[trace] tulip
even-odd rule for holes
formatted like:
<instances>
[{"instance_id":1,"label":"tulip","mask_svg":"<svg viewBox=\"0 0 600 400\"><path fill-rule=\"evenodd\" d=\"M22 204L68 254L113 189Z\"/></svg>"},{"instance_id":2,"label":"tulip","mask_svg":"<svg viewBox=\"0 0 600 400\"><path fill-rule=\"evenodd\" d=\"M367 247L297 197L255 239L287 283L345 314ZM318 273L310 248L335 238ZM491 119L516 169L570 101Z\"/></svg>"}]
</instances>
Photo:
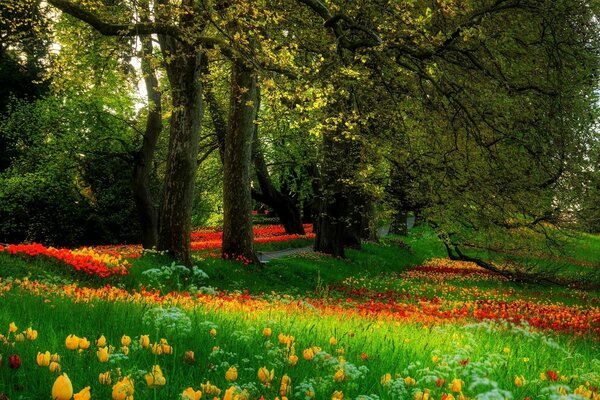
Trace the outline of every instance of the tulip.
<instances>
[{"instance_id":1,"label":"tulip","mask_svg":"<svg viewBox=\"0 0 600 400\"><path fill-rule=\"evenodd\" d=\"M131 338L129 336L125 335L123 335L121 339L121 342L122 346L129 346L131 343Z\"/></svg>"},{"instance_id":2,"label":"tulip","mask_svg":"<svg viewBox=\"0 0 600 400\"><path fill-rule=\"evenodd\" d=\"M408 376L403 380L405 381L405 385L408 386L415 385L416 383L415 379Z\"/></svg>"},{"instance_id":3,"label":"tulip","mask_svg":"<svg viewBox=\"0 0 600 400\"><path fill-rule=\"evenodd\" d=\"M274 370L271 370L270 373L266 367L263 367L258 370L258 377L261 382L265 384L269 383L273 380L274 376Z\"/></svg>"},{"instance_id":4,"label":"tulip","mask_svg":"<svg viewBox=\"0 0 600 400\"><path fill-rule=\"evenodd\" d=\"M99 361L103 363L108 361L109 359L109 349L106 347L102 347L98 349L96 353Z\"/></svg>"},{"instance_id":5,"label":"tulip","mask_svg":"<svg viewBox=\"0 0 600 400\"><path fill-rule=\"evenodd\" d=\"M343 369L338 369L334 375L333 377L334 381L339 382L345 381L346 377Z\"/></svg>"},{"instance_id":6,"label":"tulip","mask_svg":"<svg viewBox=\"0 0 600 400\"><path fill-rule=\"evenodd\" d=\"M130 350L129 347L125 346L123 346L120 349L121 351L124 355L128 355Z\"/></svg>"},{"instance_id":7,"label":"tulip","mask_svg":"<svg viewBox=\"0 0 600 400\"><path fill-rule=\"evenodd\" d=\"M45 367L49 366L50 362L50 358L51 356L49 351L44 352L46 353L42 353L38 352L36 359L38 366L42 366Z\"/></svg>"},{"instance_id":8,"label":"tulip","mask_svg":"<svg viewBox=\"0 0 600 400\"><path fill-rule=\"evenodd\" d=\"M150 346L150 342L149 337L148 335L141 335L139 340L140 344L143 348L147 348Z\"/></svg>"},{"instance_id":9,"label":"tulip","mask_svg":"<svg viewBox=\"0 0 600 400\"><path fill-rule=\"evenodd\" d=\"M49 368L50 372L54 373L58 373L61 371L61 367L59 363L55 362L52 362L49 364Z\"/></svg>"},{"instance_id":10,"label":"tulip","mask_svg":"<svg viewBox=\"0 0 600 400\"><path fill-rule=\"evenodd\" d=\"M65 340L66 347L70 350L77 350L79 346L79 343L80 339L76 336L71 334L70 336L69 334Z\"/></svg>"},{"instance_id":11,"label":"tulip","mask_svg":"<svg viewBox=\"0 0 600 400\"><path fill-rule=\"evenodd\" d=\"M33 341L36 340L38 335L38 331L37 330L33 330L30 326L25 332L25 333L27 340Z\"/></svg>"},{"instance_id":12,"label":"tulip","mask_svg":"<svg viewBox=\"0 0 600 400\"><path fill-rule=\"evenodd\" d=\"M101 335L96 341L96 346L99 347L105 347L107 343L106 339L104 335Z\"/></svg>"},{"instance_id":13,"label":"tulip","mask_svg":"<svg viewBox=\"0 0 600 400\"><path fill-rule=\"evenodd\" d=\"M112 382L110 371L106 371L108 372L100 373L99 376L99 382L104 385L110 385Z\"/></svg>"},{"instance_id":14,"label":"tulip","mask_svg":"<svg viewBox=\"0 0 600 400\"><path fill-rule=\"evenodd\" d=\"M58 376L53 385L52 390L52 400L70 400L73 395L73 389L71 381L65 373L61 374L63 375Z\"/></svg>"},{"instance_id":15,"label":"tulip","mask_svg":"<svg viewBox=\"0 0 600 400\"><path fill-rule=\"evenodd\" d=\"M61 358L60 357L57 353L53 354L52 354L50 358L50 361L52 361L60 363Z\"/></svg>"},{"instance_id":16,"label":"tulip","mask_svg":"<svg viewBox=\"0 0 600 400\"><path fill-rule=\"evenodd\" d=\"M202 392L198 390L199 391L194 391L193 388L189 387L187 389L183 391L182 396L182 400L200 400L202 395Z\"/></svg>"},{"instance_id":17,"label":"tulip","mask_svg":"<svg viewBox=\"0 0 600 400\"><path fill-rule=\"evenodd\" d=\"M216 337L217 333L217 330L214 328L212 328L209 333L211 333L209 334L213 337Z\"/></svg>"},{"instance_id":18,"label":"tulip","mask_svg":"<svg viewBox=\"0 0 600 400\"><path fill-rule=\"evenodd\" d=\"M330 345L333 346L337 345L337 339L333 336L331 336L329 340Z\"/></svg>"},{"instance_id":19,"label":"tulip","mask_svg":"<svg viewBox=\"0 0 600 400\"><path fill-rule=\"evenodd\" d=\"M343 400L343 392L339 391L334 391L334 393L332 395L332 400Z\"/></svg>"},{"instance_id":20,"label":"tulip","mask_svg":"<svg viewBox=\"0 0 600 400\"><path fill-rule=\"evenodd\" d=\"M525 379L523 375L519 376L515 376L514 382L515 386L520 387L521 387L526 383Z\"/></svg>"},{"instance_id":21,"label":"tulip","mask_svg":"<svg viewBox=\"0 0 600 400\"><path fill-rule=\"evenodd\" d=\"M272 334L272 329L267 327L263 329L263 335L266 337L270 337Z\"/></svg>"},{"instance_id":22,"label":"tulip","mask_svg":"<svg viewBox=\"0 0 600 400\"><path fill-rule=\"evenodd\" d=\"M558 373L552 370L547 370L546 373L546 375L550 381L555 382L557 381L559 377Z\"/></svg>"},{"instance_id":23,"label":"tulip","mask_svg":"<svg viewBox=\"0 0 600 400\"><path fill-rule=\"evenodd\" d=\"M441 400L455 400L454 396L452 394L448 393L449 394L443 394L441 398Z\"/></svg>"},{"instance_id":24,"label":"tulip","mask_svg":"<svg viewBox=\"0 0 600 400\"><path fill-rule=\"evenodd\" d=\"M163 386L166 384L166 380L163 375L159 365L154 365L152 369L151 373L146 374L145 377L147 384L150 388L153 388Z\"/></svg>"},{"instance_id":25,"label":"tulip","mask_svg":"<svg viewBox=\"0 0 600 400\"><path fill-rule=\"evenodd\" d=\"M113 386L112 395L113 400L133 400L134 389L133 382L126 376L124 379L118 382Z\"/></svg>"},{"instance_id":26,"label":"tulip","mask_svg":"<svg viewBox=\"0 0 600 400\"><path fill-rule=\"evenodd\" d=\"M223 398L223 400L234 400L235 386L231 386L231 387L227 389Z\"/></svg>"},{"instance_id":27,"label":"tulip","mask_svg":"<svg viewBox=\"0 0 600 400\"><path fill-rule=\"evenodd\" d=\"M75 394L74 395L73 400L90 400L91 398L90 390L90 386L87 386L79 392Z\"/></svg>"},{"instance_id":28,"label":"tulip","mask_svg":"<svg viewBox=\"0 0 600 400\"><path fill-rule=\"evenodd\" d=\"M18 369L21 365L21 361L20 356L15 354L9 357L9 367L12 369Z\"/></svg>"},{"instance_id":29,"label":"tulip","mask_svg":"<svg viewBox=\"0 0 600 400\"><path fill-rule=\"evenodd\" d=\"M83 350L87 350L90 346L91 344L89 340L86 339L88 338L82 337L84 338L80 338L78 344L79 349Z\"/></svg>"},{"instance_id":30,"label":"tulip","mask_svg":"<svg viewBox=\"0 0 600 400\"><path fill-rule=\"evenodd\" d=\"M14 322L11 322L9 325L9 333L13 333L17 331L18 329Z\"/></svg>"},{"instance_id":31,"label":"tulip","mask_svg":"<svg viewBox=\"0 0 600 400\"><path fill-rule=\"evenodd\" d=\"M390 384L392 380L391 374L390 373L386 373L381 377L380 381L383 386L386 386Z\"/></svg>"},{"instance_id":32,"label":"tulip","mask_svg":"<svg viewBox=\"0 0 600 400\"><path fill-rule=\"evenodd\" d=\"M291 389L291 378L286 374L284 374L281 381L280 390L280 395L284 397L288 395L290 393Z\"/></svg>"},{"instance_id":33,"label":"tulip","mask_svg":"<svg viewBox=\"0 0 600 400\"><path fill-rule=\"evenodd\" d=\"M15 341L18 342L24 342L25 340L25 335L22 333L18 333L20 334L15 335Z\"/></svg>"},{"instance_id":34,"label":"tulip","mask_svg":"<svg viewBox=\"0 0 600 400\"><path fill-rule=\"evenodd\" d=\"M462 389L463 381L459 379L455 378L449 385L450 390L457 393L461 391Z\"/></svg>"},{"instance_id":35,"label":"tulip","mask_svg":"<svg viewBox=\"0 0 600 400\"><path fill-rule=\"evenodd\" d=\"M237 379L238 375L238 372L236 367L231 367L226 371L225 376L226 380L233 382Z\"/></svg>"},{"instance_id":36,"label":"tulip","mask_svg":"<svg viewBox=\"0 0 600 400\"><path fill-rule=\"evenodd\" d=\"M195 362L195 356L194 351L189 350L184 353L184 359L187 363L192 364L196 363Z\"/></svg>"},{"instance_id":37,"label":"tulip","mask_svg":"<svg viewBox=\"0 0 600 400\"><path fill-rule=\"evenodd\" d=\"M308 361L312 360L314 356L314 353L312 349L310 348L303 350L303 358Z\"/></svg>"}]
</instances>

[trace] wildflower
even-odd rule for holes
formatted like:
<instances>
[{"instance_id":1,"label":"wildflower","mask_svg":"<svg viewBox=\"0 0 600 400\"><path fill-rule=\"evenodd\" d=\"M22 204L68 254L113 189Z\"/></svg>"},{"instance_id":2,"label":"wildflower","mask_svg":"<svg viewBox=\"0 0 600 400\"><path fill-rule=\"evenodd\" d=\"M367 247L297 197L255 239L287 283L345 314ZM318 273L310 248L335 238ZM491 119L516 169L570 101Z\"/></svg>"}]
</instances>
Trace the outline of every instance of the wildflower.
<instances>
[{"instance_id":1,"label":"wildflower","mask_svg":"<svg viewBox=\"0 0 600 400\"><path fill-rule=\"evenodd\" d=\"M25 333L27 340L33 341L37 339L38 334L38 330L34 330L30 327L26 329Z\"/></svg>"},{"instance_id":2,"label":"wildflower","mask_svg":"<svg viewBox=\"0 0 600 400\"><path fill-rule=\"evenodd\" d=\"M9 325L9 333L13 333L17 331L18 329L14 322L11 322Z\"/></svg>"},{"instance_id":3,"label":"wildflower","mask_svg":"<svg viewBox=\"0 0 600 400\"><path fill-rule=\"evenodd\" d=\"M52 387L52 400L70 400L73 394L73 389L71 381L65 373L61 374L55 381Z\"/></svg>"},{"instance_id":4,"label":"wildflower","mask_svg":"<svg viewBox=\"0 0 600 400\"><path fill-rule=\"evenodd\" d=\"M345 380L346 378L346 376L343 369L338 369L334 375L333 377L334 381L339 382L341 382Z\"/></svg>"},{"instance_id":5,"label":"wildflower","mask_svg":"<svg viewBox=\"0 0 600 400\"><path fill-rule=\"evenodd\" d=\"M295 366L297 364L298 360L298 356L294 354L293 354L288 357L288 362L289 360L290 365Z\"/></svg>"},{"instance_id":6,"label":"wildflower","mask_svg":"<svg viewBox=\"0 0 600 400\"><path fill-rule=\"evenodd\" d=\"M107 343L106 339L104 335L101 335L96 341L96 346L99 347L105 347Z\"/></svg>"},{"instance_id":7,"label":"wildflower","mask_svg":"<svg viewBox=\"0 0 600 400\"><path fill-rule=\"evenodd\" d=\"M106 371L108 372L100 373L99 376L99 382L104 385L110 385L112 382L110 371Z\"/></svg>"},{"instance_id":8,"label":"wildflower","mask_svg":"<svg viewBox=\"0 0 600 400\"><path fill-rule=\"evenodd\" d=\"M141 335L139 340L140 344L143 348L147 348L150 346L150 342L149 337L148 335Z\"/></svg>"},{"instance_id":9,"label":"wildflower","mask_svg":"<svg viewBox=\"0 0 600 400\"><path fill-rule=\"evenodd\" d=\"M12 369L18 369L21 365L21 359L19 355L14 354L9 357L9 367Z\"/></svg>"},{"instance_id":10,"label":"wildflower","mask_svg":"<svg viewBox=\"0 0 600 400\"><path fill-rule=\"evenodd\" d=\"M335 391L332 395L332 400L343 400L343 392L339 391Z\"/></svg>"},{"instance_id":11,"label":"wildflower","mask_svg":"<svg viewBox=\"0 0 600 400\"><path fill-rule=\"evenodd\" d=\"M53 361L49 364L49 368L50 372L54 373L58 373L61 371L61 367L59 363Z\"/></svg>"},{"instance_id":12,"label":"wildflower","mask_svg":"<svg viewBox=\"0 0 600 400\"><path fill-rule=\"evenodd\" d=\"M91 398L90 390L90 386L87 386L79 392L75 394L74 395L73 400L90 400Z\"/></svg>"},{"instance_id":13,"label":"wildflower","mask_svg":"<svg viewBox=\"0 0 600 400\"><path fill-rule=\"evenodd\" d=\"M146 374L145 377L147 384L150 388L154 388L156 387L163 386L166 384L166 380L163 375L159 365L154 365L152 369L151 373Z\"/></svg>"},{"instance_id":14,"label":"wildflower","mask_svg":"<svg viewBox=\"0 0 600 400\"><path fill-rule=\"evenodd\" d=\"M462 380L455 378L449 385L450 390L457 393L461 391L462 390L463 382Z\"/></svg>"},{"instance_id":15,"label":"wildflower","mask_svg":"<svg viewBox=\"0 0 600 400\"><path fill-rule=\"evenodd\" d=\"M266 326L263 330L263 335L266 337L270 337L272 334L272 329L267 327Z\"/></svg>"},{"instance_id":16,"label":"wildflower","mask_svg":"<svg viewBox=\"0 0 600 400\"><path fill-rule=\"evenodd\" d=\"M237 379L238 375L238 373L237 368L232 366L226 371L225 376L226 380L233 382Z\"/></svg>"},{"instance_id":17,"label":"wildflower","mask_svg":"<svg viewBox=\"0 0 600 400\"><path fill-rule=\"evenodd\" d=\"M79 346L79 338L75 335L71 334L70 336L69 334L65 340L65 342L67 349L72 350L77 350Z\"/></svg>"},{"instance_id":18,"label":"wildflower","mask_svg":"<svg viewBox=\"0 0 600 400\"><path fill-rule=\"evenodd\" d=\"M91 344L89 340L88 341L86 337L82 337L84 338L79 338L79 342L78 345L79 349L83 350L87 350L89 348Z\"/></svg>"},{"instance_id":19,"label":"wildflower","mask_svg":"<svg viewBox=\"0 0 600 400\"><path fill-rule=\"evenodd\" d=\"M44 353L38 352L36 359L37 365L40 366L46 367L49 366L50 362L50 353L51 352L47 351Z\"/></svg>"},{"instance_id":20,"label":"wildflower","mask_svg":"<svg viewBox=\"0 0 600 400\"><path fill-rule=\"evenodd\" d=\"M128 346L131 344L131 337L127 336L128 335L123 335L121 339L121 343L123 347Z\"/></svg>"},{"instance_id":21,"label":"wildflower","mask_svg":"<svg viewBox=\"0 0 600 400\"><path fill-rule=\"evenodd\" d=\"M529 358L525 357L523 359L524 364L525 363L529 362Z\"/></svg>"},{"instance_id":22,"label":"wildflower","mask_svg":"<svg viewBox=\"0 0 600 400\"><path fill-rule=\"evenodd\" d=\"M313 349L309 348L303 351L303 355L304 359L308 361L312 360L314 356L314 352Z\"/></svg>"},{"instance_id":23,"label":"wildflower","mask_svg":"<svg viewBox=\"0 0 600 400\"><path fill-rule=\"evenodd\" d=\"M258 377L261 382L268 385L273 380L274 376L274 370L268 371L267 367L263 367L258 370Z\"/></svg>"},{"instance_id":24,"label":"wildflower","mask_svg":"<svg viewBox=\"0 0 600 400\"><path fill-rule=\"evenodd\" d=\"M98 349L96 353L98 360L103 363L108 361L109 359L109 349L106 347L102 347Z\"/></svg>"},{"instance_id":25,"label":"wildflower","mask_svg":"<svg viewBox=\"0 0 600 400\"><path fill-rule=\"evenodd\" d=\"M508 355L510 352L511 351L509 347L505 347L503 350L504 353Z\"/></svg>"},{"instance_id":26,"label":"wildflower","mask_svg":"<svg viewBox=\"0 0 600 400\"><path fill-rule=\"evenodd\" d=\"M331 336L329 340L330 345L333 346L337 345L337 339L333 336Z\"/></svg>"},{"instance_id":27,"label":"wildflower","mask_svg":"<svg viewBox=\"0 0 600 400\"><path fill-rule=\"evenodd\" d=\"M380 381L383 386L386 386L390 384L392 380L392 377L390 373L386 373L381 377Z\"/></svg>"},{"instance_id":28,"label":"wildflower","mask_svg":"<svg viewBox=\"0 0 600 400\"><path fill-rule=\"evenodd\" d=\"M526 382L526 381L523 375L519 376L515 376L514 382L515 386L520 387L522 387Z\"/></svg>"},{"instance_id":29,"label":"wildflower","mask_svg":"<svg viewBox=\"0 0 600 400\"><path fill-rule=\"evenodd\" d=\"M202 392L198 390L199 391L194 391L192 387L188 387L188 388L184 390L181 396L183 400L200 400L202 395Z\"/></svg>"},{"instance_id":30,"label":"wildflower","mask_svg":"<svg viewBox=\"0 0 600 400\"><path fill-rule=\"evenodd\" d=\"M113 387L112 392L112 396L113 400L133 400L134 389L133 382L126 376L124 379L116 383Z\"/></svg>"}]
</instances>

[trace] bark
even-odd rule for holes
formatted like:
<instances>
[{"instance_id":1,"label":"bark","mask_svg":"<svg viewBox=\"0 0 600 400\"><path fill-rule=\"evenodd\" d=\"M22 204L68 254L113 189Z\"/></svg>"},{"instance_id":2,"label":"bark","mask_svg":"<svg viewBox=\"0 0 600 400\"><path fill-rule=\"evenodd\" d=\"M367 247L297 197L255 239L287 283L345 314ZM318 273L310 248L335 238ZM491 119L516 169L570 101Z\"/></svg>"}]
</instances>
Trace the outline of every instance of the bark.
<instances>
[{"instance_id":1,"label":"bark","mask_svg":"<svg viewBox=\"0 0 600 400\"><path fill-rule=\"evenodd\" d=\"M232 70L229 122L225 143L224 160L224 178L223 207L224 211L222 252L223 256L236 258L241 256L253 262L258 262L254 249L254 243L252 219L252 201L250 185L250 170L255 119L257 110L257 82L252 70L238 63L233 63Z\"/></svg>"},{"instance_id":2,"label":"bark","mask_svg":"<svg viewBox=\"0 0 600 400\"><path fill-rule=\"evenodd\" d=\"M200 74L202 64L208 61L193 48L182 45L169 37L160 36L161 48L166 57L172 57L172 61L167 64L167 74L171 84L173 108L170 124L170 136L160 217L158 249L167 251L179 261L187 265L192 265L190 245L191 219L197 162L199 131L203 110Z\"/></svg>"},{"instance_id":3,"label":"bark","mask_svg":"<svg viewBox=\"0 0 600 400\"><path fill-rule=\"evenodd\" d=\"M142 233L142 247L148 249L158 246L158 213L151 190L151 179L152 163L158 139L162 130L162 112L161 93L157 90L158 82L154 69L148 59L153 53L152 44L149 37L142 37L142 47L144 55L141 63L148 99L148 113L145 130L140 150L134 154L132 182L133 195L137 210Z\"/></svg>"}]
</instances>

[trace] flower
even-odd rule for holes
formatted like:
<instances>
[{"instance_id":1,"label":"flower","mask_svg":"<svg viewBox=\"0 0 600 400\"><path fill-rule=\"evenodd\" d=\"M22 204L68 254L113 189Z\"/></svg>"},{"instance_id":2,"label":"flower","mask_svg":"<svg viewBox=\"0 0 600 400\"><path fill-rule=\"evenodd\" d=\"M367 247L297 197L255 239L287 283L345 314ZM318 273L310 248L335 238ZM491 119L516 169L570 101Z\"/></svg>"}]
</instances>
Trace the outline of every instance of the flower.
<instances>
[{"instance_id":1,"label":"flower","mask_svg":"<svg viewBox=\"0 0 600 400\"><path fill-rule=\"evenodd\" d=\"M272 334L272 329L267 327L266 326L263 330L263 335L266 337L270 337Z\"/></svg>"},{"instance_id":2,"label":"flower","mask_svg":"<svg viewBox=\"0 0 600 400\"><path fill-rule=\"evenodd\" d=\"M70 400L73 394L73 389L71 381L65 373L61 374L63 375L58 376L54 383L52 387L52 400Z\"/></svg>"},{"instance_id":3,"label":"flower","mask_svg":"<svg viewBox=\"0 0 600 400\"><path fill-rule=\"evenodd\" d=\"M88 338L82 337L84 338L79 338L79 344L78 342L79 349L84 350L88 349L89 348L91 344L89 340L86 339Z\"/></svg>"},{"instance_id":4,"label":"flower","mask_svg":"<svg viewBox=\"0 0 600 400\"><path fill-rule=\"evenodd\" d=\"M455 377L449 385L450 390L457 393L461 391L464 382L461 380L456 378Z\"/></svg>"},{"instance_id":5,"label":"flower","mask_svg":"<svg viewBox=\"0 0 600 400\"><path fill-rule=\"evenodd\" d=\"M11 322L9 325L9 333L13 333L17 331L18 329L14 322Z\"/></svg>"},{"instance_id":6,"label":"flower","mask_svg":"<svg viewBox=\"0 0 600 400\"><path fill-rule=\"evenodd\" d=\"M309 348L303 351L303 356L305 360L309 361L313 359L314 355L313 349Z\"/></svg>"},{"instance_id":7,"label":"flower","mask_svg":"<svg viewBox=\"0 0 600 400\"><path fill-rule=\"evenodd\" d=\"M217 333L217 330L214 328L212 328L209 333L211 333L209 334L213 337L216 337Z\"/></svg>"},{"instance_id":8,"label":"flower","mask_svg":"<svg viewBox=\"0 0 600 400\"><path fill-rule=\"evenodd\" d=\"M526 381L523 375L519 376L515 376L514 381L515 386L520 387L522 387L526 382Z\"/></svg>"},{"instance_id":9,"label":"flower","mask_svg":"<svg viewBox=\"0 0 600 400\"><path fill-rule=\"evenodd\" d=\"M293 354L288 357L288 361L290 365L295 366L297 364L298 360L298 356L294 354Z\"/></svg>"},{"instance_id":10,"label":"flower","mask_svg":"<svg viewBox=\"0 0 600 400\"><path fill-rule=\"evenodd\" d=\"M163 386L166 384L166 380L163 375L159 365L154 365L151 372L145 375L145 377L147 384L150 388L153 388Z\"/></svg>"},{"instance_id":11,"label":"flower","mask_svg":"<svg viewBox=\"0 0 600 400\"><path fill-rule=\"evenodd\" d=\"M58 373L61 371L61 367L59 363L52 361L51 363L50 361L49 368L50 372L54 373Z\"/></svg>"},{"instance_id":12,"label":"flower","mask_svg":"<svg viewBox=\"0 0 600 400\"><path fill-rule=\"evenodd\" d=\"M149 337L148 335L141 335L139 340L140 344L143 348L147 348L150 346L150 342Z\"/></svg>"},{"instance_id":13,"label":"flower","mask_svg":"<svg viewBox=\"0 0 600 400\"><path fill-rule=\"evenodd\" d=\"M408 376L404 379L406 387L407 386L415 385L416 383L415 379Z\"/></svg>"},{"instance_id":14,"label":"flower","mask_svg":"<svg viewBox=\"0 0 600 400\"><path fill-rule=\"evenodd\" d=\"M261 382L265 384L268 384L273 380L274 376L274 370L268 371L267 367L263 367L258 370L258 377Z\"/></svg>"},{"instance_id":15,"label":"flower","mask_svg":"<svg viewBox=\"0 0 600 400\"><path fill-rule=\"evenodd\" d=\"M281 381L280 390L280 395L284 397L288 395L290 393L291 389L291 378L286 374L284 374Z\"/></svg>"},{"instance_id":16,"label":"flower","mask_svg":"<svg viewBox=\"0 0 600 400\"><path fill-rule=\"evenodd\" d=\"M330 345L333 346L337 345L337 339L333 336L331 336L329 340Z\"/></svg>"},{"instance_id":17,"label":"flower","mask_svg":"<svg viewBox=\"0 0 600 400\"><path fill-rule=\"evenodd\" d=\"M334 391L332 395L332 400L343 400L343 392L339 391Z\"/></svg>"},{"instance_id":18,"label":"flower","mask_svg":"<svg viewBox=\"0 0 600 400\"><path fill-rule=\"evenodd\" d=\"M134 389L133 382L128 378L130 377L126 377L114 385L112 391L112 396L113 400L133 400Z\"/></svg>"},{"instance_id":19,"label":"flower","mask_svg":"<svg viewBox=\"0 0 600 400\"><path fill-rule=\"evenodd\" d=\"M99 376L99 382L104 385L110 385L112 382L111 378L110 371L106 371L108 372L100 373Z\"/></svg>"},{"instance_id":20,"label":"flower","mask_svg":"<svg viewBox=\"0 0 600 400\"><path fill-rule=\"evenodd\" d=\"M96 346L100 348L103 347L105 347L107 343L106 339L104 335L101 335L96 341Z\"/></svg>"},{"instance_id":21,"label":"flower","mask_svg":"<svg viewBox=\"0 0 600 400\"><path fill-rule=\"evenodd\" d=\"M430 398L429 389L425 389L424 392L418 391L414 394L414 400L429 400Z\"/></svg>"},{"instance_id":22,"label":"flower","mask_svg":"<svg viewBox=\"0 0 600 400\"><path fill-rule=\"evenodd\" d=\"M383 386L386 386L390 384L392 380L391 374L390 373L386 373L381 377L380 381Z\"/></svg>"},{"instance_id":23,"label":"flower","mask_svg":"<svg viewBox=\"0 0 600 400\"><path fill-rule=\"evenodd\" d=\"M19 355L14 354L9 357L9 367L12 369L18 369L21 365L21 359Z\"/></svg>"},{"instance_id":24,"label":"flower","mask_svg":"<svg viewBox=\"0 0 600 400\"><path fill-rule=\"evenodd\" d=\"M192 364L196 363L195 362L195 356L194 351L190 350L189 350L184 353L184 359L187 363Z\"/></svg>"},{"instance_id":25,"label":"flower","mask_svg":"<svg viewBox=\"0 0 600 400\"><path fill-rule=\"evenodd\" d=\"M545 374L550 381L555 382L558 380L559 376L558 372L556 372L552 370L547 370Z\"/></svg>"},{"instance_id":26,"label":"flower","mask_svg":"<svg viewBox=\"0 0 600 400\"><path fill-rule=\"evenodd\" d=\"M360 355L361 360L366 361L370 358L369 357L367 353L363 352Z\"/></svg>"},{"instance_id":27,"label":"flower","mask_svg":"<svg viewBox=\"0 0 600 400\"><path fill-rule=\"evenodd\" d=\"M15 341L18 342L24 342L25 340L25 335L22 333L20 333L15 335Z\"/></svg>"},{"instance_id":28,"label":"flower","mask_svg":"<svg viewBox=\"0 0 600 400\"><path fill-rule=\"evenodd\" d=\"M224 395L223 400L234 400L234 398L233 396L235 392L235 386L230 386L226 391Z\"/></svg>"},{"instance_id":29,"label":"flower","mask_svg":"<svg viewBox=\"0 0 600 400\"><path fill-rule=\"evenodd\" d=\"M37 365L45 367L49 366L50 362L50 353L51 352L47 351L44 353L38 352L36 359Z\"/></svg>"},{"instance_id":30,"label":"flower","mask_svg":"<svg viewBox=\"0 0 600 400\"><path fill-rule=\"evenodd\" d=\"M343 369L338 369L334 375L333 377L334 381L339 382L341 382L345 380L346 378L346 376Z\"/></svg>"},{"instance_id":31,"label":"flower","mask_svg":"<svg viewBox=\"0 0 600 400\"><path fill-rule=\"evenodd\" d=\"M128 335L123 335L121 339L121 345L125 347L130 345L131 343L131 337L127 336Z\"/></svg>"},{"instance_id":32,"label":"flower","mask_svg":"<svg viewBox=\"0 0 600 400\"><path fill-rule=\"evenodd\" d=\"M75 335L71 334L70 336L69 334L65 340L65 342L67 349L72 350L77 350L79 346L79 338Z\"/></svg>"},{"instance_id":33,"label":"flower","mask_svg":"<svg viewBox=\"0 0 600 400\"><path fill-rule=\"evenodd\" d=\"M505 347L503 350L503 351L505 354L509 354L511 350L510 349L509 347Z\"/></svg>"},{"instance_id":34,"label":"flower","mask_svg":"<svg viewBox=\"0 0 600 400\"><path fill-rule=\"evenodd\" d=\"M188 387L188 388L184 390L181 396L183 400L200 400L202 395L202 392L198 390L199 391L194 391L192 387Z\"/></svg>"},{"instance_id":35,"label":"flower","mask_svg":"<svg viewBox=\"0 0 600 400\"><path fill-rule=\"evenodd\" d=\"M87 386L79 392L75 394L74 395L73 400L90 400L91 398L90 390L90 386Z\"/></svg>"},{"instance_id":36,"label":"flower","mask_svg":"<svg viewBox=\"0 0 600 400\"><path fill-rule=\"evenodd\" d=\"M103 363L108 361L109 359L109 351L108 347L102 347L97 350L96 354L98 358L99 362L101 362Z\"/></svg>"},{"instance_id":37,"label":"flower","mask_svg":"<svg viewBox=\"0 0 600 400\"><path fill-rule=\"evenodd\" d=\"M26 329L25 334L26 338L31 341L36 340L38 335L38 331L36 330L34 330L30 327Z\"/></svg>"},{"instance_id":38,"label":"flower","mask_svg":"<svg viewBox=\"0 0 600 400\"><path fill-rule=\"evenodd\" d=\"M232 366L226 371L225 376L226 380L232 382L236 380L238 376L238 373L237 368Z\"/></svg>"},{"instance_id":39,"label":"flower","mask_svg":"<svg viewBox=\"0 0 600 400\"><path fill-rule=\"evenodd\" d=\"M163 349L161 344L157 343L155 343L151 346L151 350L154 355L160 355L163 353Z\"/></svg>"},{"instance_id":40,"label":"flower","mask_svg":"<svg viewBox=\"0 0 600 400\"><path fill-rule=\"evenodd\" d=\"M443 394L441 398L441 400L455 400L454 396L452 394L448 393L449 394Z\"/></svg>"},{"instance_id":41,"label":"flower","mask_svg":"<svg viewBox=\"0 0 600 400\"><path fill-rule=\"evenodd\" d=\"M124 355L128 355L130 350L129 347L125 346L123 346L120 349L121 351Z\"/></svg>"}]
</instances>

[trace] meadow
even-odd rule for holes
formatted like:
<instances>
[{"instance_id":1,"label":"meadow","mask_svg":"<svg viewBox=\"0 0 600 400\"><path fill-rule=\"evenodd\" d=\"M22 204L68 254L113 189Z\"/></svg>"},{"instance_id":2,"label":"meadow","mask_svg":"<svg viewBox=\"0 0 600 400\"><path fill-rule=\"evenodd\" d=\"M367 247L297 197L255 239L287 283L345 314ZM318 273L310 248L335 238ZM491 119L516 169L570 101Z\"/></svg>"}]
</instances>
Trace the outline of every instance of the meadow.
<instances>
[{"instance_id":1,"label":"meadow","mask_svg":"<svg viewBox=\"0 0 600 400\"><path fill-rule=\"evenodd\" d=\"M56 250L39 245L1 246L0 255L0 399L266 399L402 399L429 400L482 399L600 399L600 290L514 283L469 263L449 261L430 230L417 229L407 238L392 237L350 252L346 261L310 252L283 258L258 266L239 260L218 259L219 232L206 230L193 234L196 268L180 267L158 252L143 252L137 246L108 246L75 250ZM594 280L599 270L592 257L600 243L597 236L581 236L570 241L562 258L536 260L538 268L563 267ZM265 251L311 244L311 232L305 237L286 237L279 226L257 228L257 248Z\"/></svg>"}]
</instances>

